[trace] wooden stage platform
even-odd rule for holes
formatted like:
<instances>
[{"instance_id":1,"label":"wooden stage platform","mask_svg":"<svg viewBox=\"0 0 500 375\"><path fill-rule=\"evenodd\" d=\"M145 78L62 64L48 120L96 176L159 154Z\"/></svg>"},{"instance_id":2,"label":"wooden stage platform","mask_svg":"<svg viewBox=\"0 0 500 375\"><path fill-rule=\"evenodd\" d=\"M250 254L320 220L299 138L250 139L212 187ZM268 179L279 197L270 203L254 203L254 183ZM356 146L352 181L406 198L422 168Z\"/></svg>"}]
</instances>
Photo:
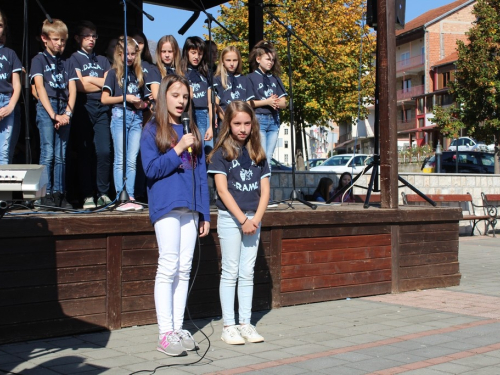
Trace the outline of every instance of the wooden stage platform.
<instances>
[{"instance_id":1,"label":"wooden stage platform","mask_svg":"<svg viewBox=\"0 0 500 375\"><path fill-rule=\"evenodd\" d=\"M157 258L156 239L147 213L131 214L113 212L84 215L41 215L18 218L5 216L0 221L0 343L104 329L112 329L156 322L153 295L153 289ZM460 209L444 208L401 207L397 210L376 208L363 209L362 204L320 206L315 212L300 204L291 209L284 205L269 210L264 217L255 280L254 311L299 304L420 289L458 285L460 281L458 257L458 222L462 215ZM201 240L201 253L195 252L193 271L200 265L188 303L192 317L221 316L218 289L220 274L220 251L216 230L217 215L213 211L211 235Z\"/></svg>"}]
</instances>

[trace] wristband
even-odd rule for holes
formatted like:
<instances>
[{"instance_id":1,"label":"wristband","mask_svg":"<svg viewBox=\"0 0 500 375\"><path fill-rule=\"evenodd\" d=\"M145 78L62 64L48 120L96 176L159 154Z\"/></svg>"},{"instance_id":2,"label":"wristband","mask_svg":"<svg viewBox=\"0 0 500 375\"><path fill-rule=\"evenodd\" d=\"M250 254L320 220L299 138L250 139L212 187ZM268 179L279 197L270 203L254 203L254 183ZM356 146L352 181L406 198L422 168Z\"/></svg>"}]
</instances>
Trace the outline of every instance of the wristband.
<instances>
[{"instance_id":1,"label":"wristband","mask_svg":"<svg viewBox=\"0 0 500 375\"><path fill-rule=\"evenodd\" d=\"M241 227L242 226L247 222L248 218L247 216L243 223L241 223Z\"/></svg>"}]
</instances>

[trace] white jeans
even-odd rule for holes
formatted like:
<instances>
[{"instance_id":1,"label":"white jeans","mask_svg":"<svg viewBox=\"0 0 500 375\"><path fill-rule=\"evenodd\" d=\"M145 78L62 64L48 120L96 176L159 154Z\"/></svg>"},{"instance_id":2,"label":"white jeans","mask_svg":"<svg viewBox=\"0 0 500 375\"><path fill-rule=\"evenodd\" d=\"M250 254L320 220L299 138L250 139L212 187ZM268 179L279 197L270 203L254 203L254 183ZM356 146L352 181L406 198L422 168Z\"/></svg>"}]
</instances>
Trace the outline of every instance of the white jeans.
<instances>
[{"instance_id":1,"label":"white jeans","mask_svg":"<svg viewBox=\"0 0 500 375\"><path fill-rule=\"evenodd\" d=\"M154 224L158 245L159 252L158 267L155 282L154 298L160 334L182 329L191 269L194 250L198 235L198 229L199 213L183 208L173 210L164 216Z\"/></svg>"},{"instance_id":2,"label":"white jeans","mask_svg":"<svg viewBox=\"0 0 500 375\"><path fill-rule=\"evenodd\" d=\"M238 314L240 324L246 324L250 323L253 294L253 289L254 269L257 256L260 234L260 225L254 235L244 235L240 224L234 216L228 211L218 210L218 226L217 228L221 250L222 258L222 271L219 291L224 324L226 326L235 325L235 315L234 306L235 300L236 284L238 285L237 290L239 309ZM255 213L253 212L246 212L246 216L251 219Z\"/></svg>"}]
</instances>

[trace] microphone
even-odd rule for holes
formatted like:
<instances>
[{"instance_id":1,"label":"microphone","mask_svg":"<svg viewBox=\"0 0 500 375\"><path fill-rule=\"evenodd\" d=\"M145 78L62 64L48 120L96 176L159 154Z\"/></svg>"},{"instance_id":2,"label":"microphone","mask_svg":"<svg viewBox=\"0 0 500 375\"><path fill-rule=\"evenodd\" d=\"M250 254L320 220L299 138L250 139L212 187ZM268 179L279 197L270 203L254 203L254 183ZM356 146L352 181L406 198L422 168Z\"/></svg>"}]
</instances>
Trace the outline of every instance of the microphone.
<instances>
[{"instance_id":1,"label":"microphone","mask_svg":"<svg viewBox=\"0 0 500 375\"><path fill-rule=\"evenodd\" d=\"M200 11L194 11L190 18L186 22L178 31L178 32L180 35L184 35L187 30L191 27L198 18L200 14Z\"/></svg>"},{"instance_id":2,"label":"microphone","mask_svg":"<svg viewBox=\"0 0 500 375\"><path fill-rule=\"evenodd\" d=\"M181 120L183 127L183 134L187 134L190 133L189 124L190 126L190 120L189 116L187 112L183 112L182 117L181 115ZM190 147L188 147L188 151L191 155L192 153L192 148Z\"/></svg>"}]
</instances>

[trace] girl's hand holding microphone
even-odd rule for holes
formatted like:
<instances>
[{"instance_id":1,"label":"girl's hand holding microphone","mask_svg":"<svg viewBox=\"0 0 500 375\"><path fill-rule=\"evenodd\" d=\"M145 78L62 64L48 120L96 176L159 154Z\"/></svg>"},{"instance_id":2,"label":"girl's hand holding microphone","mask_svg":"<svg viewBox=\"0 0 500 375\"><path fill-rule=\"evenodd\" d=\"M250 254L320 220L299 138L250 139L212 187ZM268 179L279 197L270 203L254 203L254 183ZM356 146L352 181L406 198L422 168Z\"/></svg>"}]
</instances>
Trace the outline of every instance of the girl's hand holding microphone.
<instances>
[{"instance_id":1,"label":"girl's hand holding microphone","mask_svg":"<svg viewBox=\"0 0 500 375\"><path fill-rule=\"evenodd\" d=\"M174 148L175 152L179 155L184 151L186 150L191 153L192 151L191 145L192 147L195 141L195 135L192 133L187 133L186 135L185 133Z\"/></svg>"}]
</instances>

